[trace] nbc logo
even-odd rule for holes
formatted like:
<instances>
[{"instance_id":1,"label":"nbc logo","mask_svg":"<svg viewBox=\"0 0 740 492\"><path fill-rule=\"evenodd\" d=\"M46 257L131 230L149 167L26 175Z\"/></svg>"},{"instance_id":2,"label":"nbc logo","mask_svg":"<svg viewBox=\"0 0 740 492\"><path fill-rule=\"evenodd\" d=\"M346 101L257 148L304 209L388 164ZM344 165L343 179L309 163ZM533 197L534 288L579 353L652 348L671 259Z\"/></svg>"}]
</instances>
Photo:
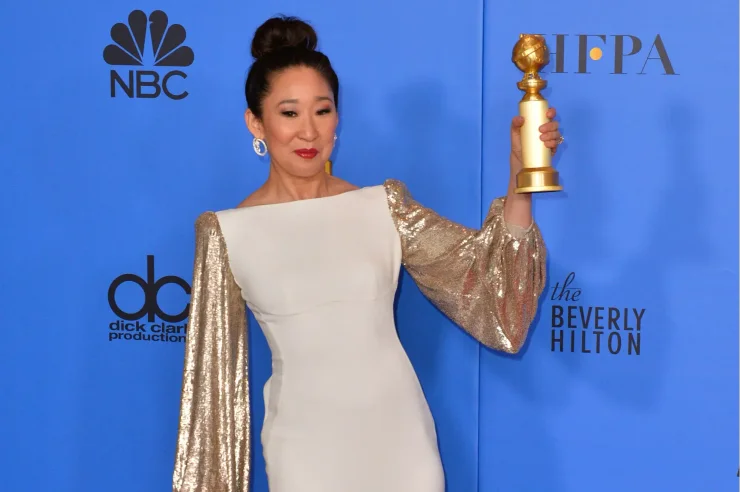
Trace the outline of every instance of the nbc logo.
<instances>
[{"instance_id":1,"label":"nbc logo","mask_svg":"<svg viewBox=\"0 0 740 492\"><path fill-rule=\"evenodd\" d=\"M187 33L181 24L170 25L166 13L160 10L153 11L148 18L142 10L133 10L128 17L128 24L116 23L111 29L111 38L113 43L106 46L103 52L105 62L113 66L143 67L146 60L156 67L188 67L194 62L193 50L183 44ZM187 90L175 94L171 89L172 77L187 78L186 74L180 70L172 70L161 76L161 72L152 70L139 70L131 69L123 75L112 68L110 75L110 85L111 97L116 97L118 88L130 98L157 98L163 93L171 99L180 100L188 96ZM145 56L151 51L151 58Z\"/></svg>"}]
</instances>

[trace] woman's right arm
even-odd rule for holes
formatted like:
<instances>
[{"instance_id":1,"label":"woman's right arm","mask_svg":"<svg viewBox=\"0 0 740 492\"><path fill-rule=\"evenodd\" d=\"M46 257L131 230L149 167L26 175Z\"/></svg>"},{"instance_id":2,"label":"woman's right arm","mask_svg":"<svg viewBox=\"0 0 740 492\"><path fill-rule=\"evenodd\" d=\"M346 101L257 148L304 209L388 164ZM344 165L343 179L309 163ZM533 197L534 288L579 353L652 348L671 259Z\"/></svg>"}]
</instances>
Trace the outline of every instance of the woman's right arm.
<instances>
[{"instance_id":1,"label":"woman's right arm","mask_svg":"<svg viewBox=\"0 0 740 492\"><path fill-rule=\"evenodd\" d=\"M190 309L185 351L177 444L172 488L173 492L248 492L250 479L250 414L246 306L230 269L225 242L216 214L208 211L196 220L196 243Z\"/></svg>"}]
</instances>

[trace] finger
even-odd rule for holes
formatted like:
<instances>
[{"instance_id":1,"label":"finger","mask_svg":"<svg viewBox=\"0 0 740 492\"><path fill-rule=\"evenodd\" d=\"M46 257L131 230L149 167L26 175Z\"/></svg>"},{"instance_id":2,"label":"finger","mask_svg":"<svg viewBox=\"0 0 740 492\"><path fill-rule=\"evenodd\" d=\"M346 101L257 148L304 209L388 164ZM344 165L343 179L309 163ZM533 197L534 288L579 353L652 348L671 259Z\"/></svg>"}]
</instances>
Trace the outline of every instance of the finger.
<instances>
[{"instance_id":1,"label":"finger","mask_svg":"<svg viewBox=\"0 0 740 492\"><path fill-rule=\"evenodd\" d=\"M540 126L539 129L540 132L551 132L556 131L559 127L559 123L557 122L549 122Z\"/></svg>"},{"instance_id":2,"label":"finger","mask_svg":"<svg viewBox=\"0 0 740 492\"><path fill-rule=\"evenodd\" d=\"M512 127L515 128L520 128L524 123L524 118L521 116L515 116L512 120Z\"/></svg>"},{"instance_id":3,"label":"finger","mask_svg":"<svg viewBox=\"0 0 740 492\"><path fill-rule=\"evenodd\" d=\"M540 135L540 139L545 142L549 142L552 141L558 143L559 139L560 139L561 135L559 132L555 131L554 132L550 132L544 133Z\"/></svg>"},{"instance_id":4,"label":"finger","mask_svg":"<svg viewBox=\"0 0 740 492\"><path fill-rule=\"evenodd\" d=\"M547 109L546 116L550 119L554 119L557 114L557 112L555 108L554 107Z\"/></svg>"}]
</instances>

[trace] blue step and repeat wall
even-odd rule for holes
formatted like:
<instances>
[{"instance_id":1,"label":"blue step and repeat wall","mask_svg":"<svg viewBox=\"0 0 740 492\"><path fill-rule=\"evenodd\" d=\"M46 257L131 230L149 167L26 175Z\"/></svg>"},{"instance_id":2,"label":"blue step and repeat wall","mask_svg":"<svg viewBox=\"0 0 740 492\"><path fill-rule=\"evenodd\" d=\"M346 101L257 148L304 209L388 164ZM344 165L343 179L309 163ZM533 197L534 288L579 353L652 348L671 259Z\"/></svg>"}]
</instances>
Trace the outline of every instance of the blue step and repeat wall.
<instances>
[{"instance_id":1,"label":"blue step and repeat wall","mask_svg":"<svg viewBox=\"0 0 740 492\"><path fill-rule=\"evenodd\" d=\"M282 0L270 2L75 1L63 3L28 1L3 5L2 122L3 252L0 362L3 492L160 492L170 489L193 253L193 222L200 212L232 207L267 177L267 162L254 154L243 120L243 83L250 64L249 45L254 29L269 16L286 12L312 21L341 78L342 90L335 174L359 185L377 184L388 176L404 180L418 199L464 225L478 226L491 200L506 191L509 124L521 95L515 84L521 75L509 58L520 31L545 34L552 53L545 94L558 112L566 142L555 160L566 191L536 197L535 212L549 246L549 280L539 314L523 353L509 357L481 347L431 306L404 274L398 309L399 334L419 375L436 419L449 491L615 492L619 491L714 492L736 490L738 462L738 10L737 1L693 2L521 2L376 0L371 2ZM259 432L263 415L261 388L270 373L270 354L261 332L251 330L255 434ZM255 439L254 492L268 490L259 440Z\"/></svg>"}]
</instances>

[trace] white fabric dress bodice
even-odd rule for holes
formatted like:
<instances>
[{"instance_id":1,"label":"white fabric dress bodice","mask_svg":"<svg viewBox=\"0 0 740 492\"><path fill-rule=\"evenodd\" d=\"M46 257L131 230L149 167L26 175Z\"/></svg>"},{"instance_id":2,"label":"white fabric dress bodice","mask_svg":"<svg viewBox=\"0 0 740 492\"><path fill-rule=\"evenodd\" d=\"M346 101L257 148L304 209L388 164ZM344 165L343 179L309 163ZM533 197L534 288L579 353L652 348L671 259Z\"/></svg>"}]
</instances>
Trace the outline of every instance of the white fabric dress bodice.
<instances>
[{"instance_id":1,"label":"white fabric dress bodice","mask_svg":"<svg viewBox=\"0 0 740 492\"><path fill-rule=\"evenodd\" d=\"M227 210L217 213L234 278L266 337L272 353L272 374L264 390L266 410L261 436L271 492L443 492L444 484L433 421L417 378L398 337L394 321L393 306L401 264L401 243L389 209L384 186L373 186L329 197Z\"/></svg>"}]
</instances>

